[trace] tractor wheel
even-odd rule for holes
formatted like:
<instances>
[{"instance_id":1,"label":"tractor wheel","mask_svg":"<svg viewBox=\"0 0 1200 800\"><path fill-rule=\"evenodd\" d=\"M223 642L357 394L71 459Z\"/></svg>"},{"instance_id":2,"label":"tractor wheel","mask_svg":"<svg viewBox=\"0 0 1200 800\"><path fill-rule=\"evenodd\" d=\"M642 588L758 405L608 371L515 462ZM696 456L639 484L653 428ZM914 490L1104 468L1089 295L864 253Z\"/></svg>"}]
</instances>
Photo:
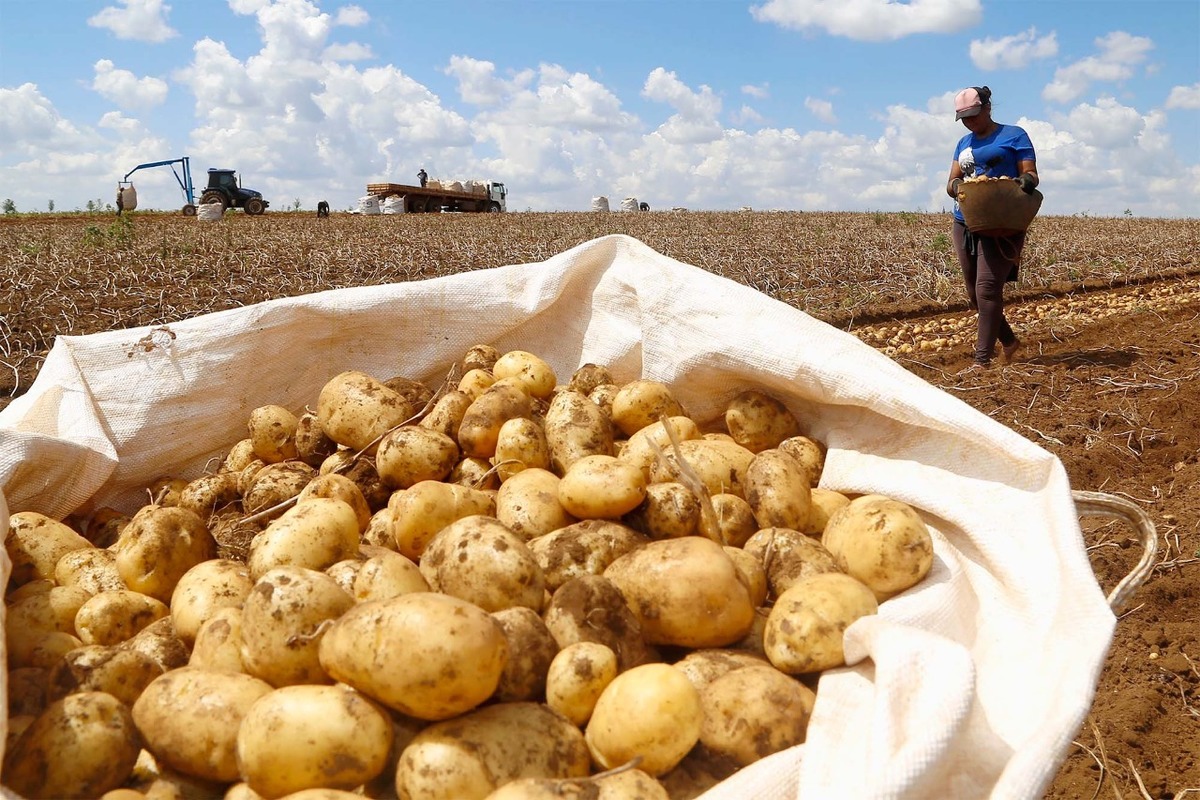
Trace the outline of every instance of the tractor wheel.
<instances>
[{"instance_id":1,"label":"tractor wheel","mask_svg":"<svg viewBox=\"0 0 1200 800\"><path fill-rule=\"evenodd\" d=\"M244 202L244 210L247 215L255 216L263 214L265 210L265 206L262 200L258 198L250 198Z\"/></svg>"},{"instance_id":2,"label":"tractor wheel","mask_svg":"<svg viewBox=\"0 0 1200 800\"><path fill-rule=\"evenodd\" d=\"M197 212L196 206L191 204L186 204L182 209L183 216L187 217L191 217L196 216Z\"/></svg>"},{"instance_id":3,"label":"tractor wheel","mask_svg":"<svg viewBox=\"0 0 1200 800\"><path fill-rule=\"evenodd\" d=\"M211 190L204 192L201 198L201 203L206 205L211 204L220 203L223 211L228 210L228 202L224 195L219 191Z\"/></svg>"}]
</instances>

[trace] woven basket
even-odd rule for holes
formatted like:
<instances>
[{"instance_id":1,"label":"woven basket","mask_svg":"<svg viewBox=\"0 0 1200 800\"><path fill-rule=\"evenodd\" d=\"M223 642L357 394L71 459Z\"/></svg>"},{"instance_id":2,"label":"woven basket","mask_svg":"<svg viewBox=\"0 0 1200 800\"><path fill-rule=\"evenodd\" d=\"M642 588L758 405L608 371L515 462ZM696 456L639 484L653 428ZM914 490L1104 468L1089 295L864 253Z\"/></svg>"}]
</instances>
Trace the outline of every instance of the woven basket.
<instances>
[{"instance_id":1,"label":"woven basket","mask_svg":"<svg viewBox=\"0 0 1200 800\"><path fill-rule=\"evenodd\" d=\"M1036 215L1042 202L1043 195L1035 189L1030 195L1022 191L1018 182L1007 178L969 180L960 185L957 199L967 227L974 234L988 236L1006 236L1025 231Z\"/></svg>"}]
</instances>

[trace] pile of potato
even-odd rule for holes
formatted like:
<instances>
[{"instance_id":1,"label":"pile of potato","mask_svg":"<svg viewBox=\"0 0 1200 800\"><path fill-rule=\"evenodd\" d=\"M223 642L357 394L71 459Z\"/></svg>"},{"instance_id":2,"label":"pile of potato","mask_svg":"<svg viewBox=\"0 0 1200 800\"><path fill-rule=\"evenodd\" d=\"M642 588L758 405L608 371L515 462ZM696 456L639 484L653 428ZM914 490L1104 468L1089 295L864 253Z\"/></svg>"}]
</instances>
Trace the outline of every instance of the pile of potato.
<instances>
[{"instance_id":1,"label":"pile of potato","mask_svg":"<svg viewBox=\"0 0 1200 800\"><path fill-rule=\"evenodd\" d=\"M410 379L347 371L333 377L300 415L278 405L256 408L217 471L190 481L162 478L132 518L107 508L64 523L34 512L14 513L4 545L15 567L6 593L9 713L3 784L27 798L392 798L430 800L542 798L690 798L758 759L804 741L819 673L842 663L845 628L927 575L933 555L930 533L913 508L880 495L852 497L818 486L825 453L782 402L752 389L732 398L722 418L702 424L690 417L665 384L642 378L619 386L605 367L585 364L563 386L548 362L531 353L476 345L436 390Z\"/></svg>"}]
</instances>

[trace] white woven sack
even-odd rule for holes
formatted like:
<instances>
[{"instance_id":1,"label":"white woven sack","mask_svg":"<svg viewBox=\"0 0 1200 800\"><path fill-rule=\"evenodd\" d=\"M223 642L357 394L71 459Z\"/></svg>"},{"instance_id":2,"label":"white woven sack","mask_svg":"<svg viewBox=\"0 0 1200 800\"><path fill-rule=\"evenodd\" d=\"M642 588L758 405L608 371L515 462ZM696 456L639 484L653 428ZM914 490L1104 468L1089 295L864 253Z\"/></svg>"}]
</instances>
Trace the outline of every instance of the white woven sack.
<instances>
[{"instance_id":1,"label":"white woven sack","mask_svg":"<svg viewBox=\"0 0 1200 800\"><path fill-rule=\"evenodd\" d=\"M464 192L464 187L462 183L458 181L451 181L443 185L444 190L459 192Z\"/></svg>"},{"instance_id":2,"label":"white woven sack","mask_svg":"<svg viewBox=\"0 0 1200 800\"><path fill-rule=\"evenodd\" d=\"M439 191L443 189L443 183L438 179L434 179L432 178L427 180L426 188L432 190Z\"/></svg>"},{"instance_id":3,"label":"white woven sack","mask_svg":"<svg viewBox=\"0 0 1200 800\"><path fill-rule=\"evenodd\" d=\"M367 215L377 215L381 213L380 202L377 196L365 196L359 198L357 206L359 214Z\"/></svg>"},{"instance_id":4,"label":"white woven sack","mask_svg":"<svg viewBox=\"0 0 1200 800\"><path fill-rule=\"evenodd\" d=\"M640 210L639 204L636 197L626 197L622 200L621 207L622 211L636 212Z\"/></svg>"},{"instance_id":5,"label":"white woven sack","mask_svg":"<svg viewBox=\"0 0 1200 800\"><path fill-rule=\"evenodd\" d=\"M119 190L122 210L127 211L136 210L138 201L137 191L134 185L131 184Z\"/></svg>"},{"instance_id":6,"label":"white woven sack","mask_svg":"<svg viewBox=\"0 0 1200 800\"><path fill-rule=\"evenodd\" d=\"M606 212L610 211L609 202L607 196L597 196L592 198L591 211Z\"/></svg>"},{"instance_id":7,"label":"white woven sack","mask_svg":"<svg viewBox=\"0 0 1200 800\"><path fill-rule=\"evenodd\" d=\"M197 213L196 217L198 221L203 221L207 222L223 220L225 209L222 203L218 202L216 203L200 204L197 208Z\"/></svg>"},{"instance_id":8,"label":"white woven sack","mask_svg":"<svg viewBox=\"0 0 1200 800\"><path fill-rule=\"evenodd\" d=\"M58 337L31 389L0 412L0 486L11 510L34 509L58 518L84 506L107 505L129 512L145 502L145 487L165 473L192 479L242 437L250 410L267 403L303 408L337 370L356 369L379 375L404 374L436 385L469 347L480 342L538 353L564 378L585 362L608 365L619 383L642 377L665 381L697 421L715 420L738 392L757 387L785 401L812 435L829 446L821 485L846 492L880 492L914 505L933 530L935 562L926 580L851 626L844 638L849 665L822 674L806 743L753 764L703 795L704 800L873 798L1035 798L1048 787L1088 710L1115 622L1089 567L1065 470L1059 460L1001 424L918 378L854 337L740 284L665 257L630 237L608 235L537 264L515 265L421 281L329 291L213 313L168 326Z\"/></svg>"},{"instance_id":9,"label":"white woven sack","mask_svg":"<svg viewBox=\"0 0 1200 800\"><path fill-rule=\"evenodd\" d=\"M399 214L405 212L405 203L404 196L396 195L391 195L384 199L380 205L380 212L383 214Z\"/></svg>"}]
</instances>

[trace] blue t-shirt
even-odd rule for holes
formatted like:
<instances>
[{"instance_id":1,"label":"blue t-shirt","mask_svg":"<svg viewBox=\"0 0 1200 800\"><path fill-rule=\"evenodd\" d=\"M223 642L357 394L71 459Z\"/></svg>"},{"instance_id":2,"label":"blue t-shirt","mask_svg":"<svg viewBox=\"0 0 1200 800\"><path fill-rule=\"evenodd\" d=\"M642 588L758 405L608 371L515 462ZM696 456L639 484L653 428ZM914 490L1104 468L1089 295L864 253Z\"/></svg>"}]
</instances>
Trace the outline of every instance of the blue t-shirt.
<instances>
[{"instance_id":1,"label":"blue t-shirt","mask_svg":"<svg viewBox=\"0 0 1200 800\"><path fill-rule=\"evenodd\" d=\"M975 169L974 176L1000 177L1005 176L1015 178L1019 176L1019 165L1021 161L1036 160L1034 148L1026 131L1019 126L1000 124L988 137L977 137L972 133L968 133L959 140L954 151L954 161L960 161L963 150L970 148L974 157ZM961 211L956 200L953 213L956 220L963 221Z\"/></svg>"}]
</instances>

